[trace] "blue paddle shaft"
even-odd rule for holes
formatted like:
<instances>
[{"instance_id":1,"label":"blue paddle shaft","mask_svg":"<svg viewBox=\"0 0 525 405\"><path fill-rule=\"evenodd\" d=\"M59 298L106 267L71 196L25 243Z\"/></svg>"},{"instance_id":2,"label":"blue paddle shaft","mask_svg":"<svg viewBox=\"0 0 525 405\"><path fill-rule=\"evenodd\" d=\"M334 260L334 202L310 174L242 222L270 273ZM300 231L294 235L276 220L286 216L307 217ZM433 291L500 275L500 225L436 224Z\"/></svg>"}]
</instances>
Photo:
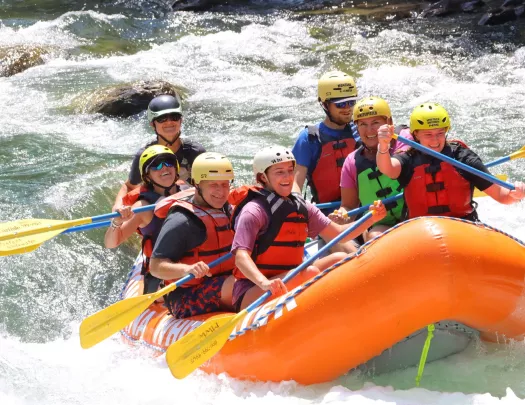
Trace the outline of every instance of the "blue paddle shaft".
<instances>
[{"instance_id":1,"label":"blue paddle shaft","mask_svg":"<svg viewBox=\"0 0 525 405\"><path fill-rule=\"evenodd\" d=\"M415 149L432 156L436 158L444 161L456 167L478 176L486 180L499 185L510 190L514 190L515 188L513 185L499 179L491 175L476 169L456 160L444 155L444 154L436 152L418 143L398 135L397 138L402 142L409 145Z\"/></svg>"},{"instance_id":2,"label":"blue paddle shaft","mask_svg":"<svg viewBox=\"0 0 525 405\"><path fill-rule=\"evenodd\" d=\"M89 224L81 225L70 228L61 233L63 234L78 232L88 230L105 227L110 225L112 221L104 221L102 222L97 222Z\"/></svg>"},{"instance_id":3,"label":"blue paddle shaft","mask_svg":"<svg viewBox=\"0 0 525 405\"><path fill-rule=\"evenodd\" d=\"M319 257L330 249L336 244L343 239L350 233L359 227L371 218L373 214L370 212L357 221L351 226L337 236L329 242L316 253L309 258L300 265L294 269L288 272L282 281L285 283L297 275L301 271L310 265ZM271 292L267 290L264 294L246 308L247 312L250 312L257 307L263 303L267 298L271 296Z\"/></svg>"},{"instance_id":4,"label":"blue paddle shaft","mask_svg":"<svg viewBox=\"0 0 525 405\"><path fill-rule=\"evenodd\" d=\"M68 229L63 232L63 234L76 232L94 229L109 226L111 222L103 220L108 219L115 218L121 215L117 212L113 212L113 213L96 216L91 218L94 223L76 226ZM150 211L154 210L156 204L149 205L132 209L132 212L136 214L138 213ZM102 222L95 222L97 221L104 221Z\"/></svg>"},{"instance_id":5,"label":"blue paddle shaft","mask_svg":"<svg viewBox=\"0 0 525 405\"><path fill-rule=\"evenodd\" d=\"M95 216L91 218L93 222L102 221L118 217L121 215L117 212L112 212L112 213ZM146 206L134 208L132 211L135 213L139 213L154 210L155 206L155 204L151 204Z\"/></svg>"},{"instance_id":6,"label":"blue paddle shaft","mask_svg":"<svg viewBox=\"0 0 525 405\"><path fill-rule=\"evenodd\" d=\"M336 209L340 207L341 203L340 201L335 201L333 202L317 204L316 207L323 210L326 209ZM496 166L502 164L511 160L510 155L495 160L490 162L485 165L488 168ZM357 215L367 210L368 206L366 207L360 207L348 212L349 216ZM383 200L383 203L386 204L396 201L402 197L404 193L400 193L400 194Z\"/></svg>"},{"instance_id":7,"label":"blue paddle shaft","mask_svg":"<svg viewBox=\"0 0 525 405\"><path fill-rule=\"evenodd\" d=\"M507 156L500 158L486 164L485 166L488 168L502 164L511 160L510 156Z\"/></svg>"},{"instance_id":8,"label":"blue paddle shaft","mask_svg":"<svg viewBox=\"0 0 525 405\"><path fill-rule=\"evenodd\" d=\"M315 206L320 209L329 209L333 208L336 209L340 207L341 203L339 200L334 202L318 204ZM362 213L367 211L371 205L359 207L347 212L348 216L358 215ZM381 201L385 205L398 200L403 197L403 192L398 194L387 198Z\"/></svg>"}]
</instances>

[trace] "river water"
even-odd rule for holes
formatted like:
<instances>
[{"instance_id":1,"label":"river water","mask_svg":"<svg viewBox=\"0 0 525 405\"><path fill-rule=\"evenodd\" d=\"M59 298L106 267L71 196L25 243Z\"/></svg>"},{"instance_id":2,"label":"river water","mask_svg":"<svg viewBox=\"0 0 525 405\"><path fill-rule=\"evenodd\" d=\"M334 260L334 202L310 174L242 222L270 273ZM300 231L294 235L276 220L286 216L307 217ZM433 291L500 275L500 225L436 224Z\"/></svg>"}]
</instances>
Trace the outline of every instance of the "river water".
<instances>
[{"instance_id":1,"label":"river water","mask_svg":"<svg viewBox=\"0 0 525 405\"><path fill-rule=\"evenodd\" d=\"M523 119L525 108L525 48L519 27L477 28L469 16L432 21L418 19L380 23L343 15L300 17L289 11L233 10L215 13L169 12L159 3L121 2L110 4L41 1L30 6L26 2L0 1L0 48L21 44L42 46L52 50L44 64L9 78L0 78L1 109L0 116L0 221L30 218L70 219L107 213L136 149L152 137L144 114L128 119L112 119L78 112L74 107L82 97L103 86L146 79L163 79L188 88L183 134L233 158L239 183L251 182L251 156L262 147L271 144L291 145L300 128L323 118L316 100L316 80L325 70L342 69L356 76L360 95L379 95L390 101L396 122L406 124L410 110L419 102L438 101L451 113L454 136L463 139L487 161L506 155L524 146ZM373 377L353 373L331 383L306 388L292 382L264 384L240 382L225 376L208 376L198 371L181 382L172 378L163 359L151 359L112 338L86 352L79 347L78 326L84 317L114 302L136 253L136 243L111 251L103 248L103 230L57 236L32 253L0 258L0 405L95 404L220 403L279 404L339 403L368 404L512 404L525 397L525 346L520 342L505 347L478 342L459 355L427 365L421 388L414 388L415 368ZM504 207L486 199L480 199L480 216L489 223L525 240L525 204ZM511 181L525 178L525 160L518 160L494 169L493 173L506 173Z\"/></svg>"}]
</instances>

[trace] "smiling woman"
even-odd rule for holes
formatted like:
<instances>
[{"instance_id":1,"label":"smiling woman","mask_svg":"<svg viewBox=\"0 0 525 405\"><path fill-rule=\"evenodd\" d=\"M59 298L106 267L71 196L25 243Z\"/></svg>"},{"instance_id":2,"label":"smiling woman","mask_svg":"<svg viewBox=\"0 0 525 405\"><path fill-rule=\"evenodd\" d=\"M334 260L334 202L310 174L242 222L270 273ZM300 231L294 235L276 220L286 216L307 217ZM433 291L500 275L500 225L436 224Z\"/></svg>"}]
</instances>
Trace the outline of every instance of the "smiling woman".
<instances>
[{"instance_id":1,"label":"smiling woman","mask_svg":"<svg viewBox=\"0 0 525 405\"><path fill-rule=\"evenodd\" d=\"M142 154L140 160L140 171L143 182L141 186L130 192L123 199L123 205L117 209L121 216L113 219L105 235L104 243L107 248L115 248L124 242L136 232L142 235L142 253L144 259L142 272L145 274L144 293L156 291L160 281L149 274L149 262L154 245L162 225L162 220L149 211L136 214L132 213L132 209L156 203L161 198L175 193L181 190L177 184L179 165L174 153L169 148L159 145L155 145L146 149Z\"/></svg>"},{"instance_id":2,"label":"smiling woman","mask_svg":"<svg viewBox=\"0 0 525 405\"><path fill-rule=\"evenodd\" d=\"M405 191L405 199L409 218L434 215L448 216L475 221L479 221L476 209L477 205L473 200L474 186L502 204L512 204L520 202L525 196L525 183L516 181L511 190L503 187L494 180L490 181L487 177L490 173L477 154L461 141L447 141L446 136L451 126L451 121L447 110L438 103L423 103L414 108L410 117L410 131L418 143L405 141L415 148L391 157L387 151L393 139L398 137L393 133L393 125L382 125L378 131L379 145L377 151L377 164L380 171L392 179L397 179ZM449 159L436 159L431 153L440 153ZM458 169L449 162L455 163L462 167ZM467 169L476 169L478 174L473 173Z\"/></svg>"}]
</instances>

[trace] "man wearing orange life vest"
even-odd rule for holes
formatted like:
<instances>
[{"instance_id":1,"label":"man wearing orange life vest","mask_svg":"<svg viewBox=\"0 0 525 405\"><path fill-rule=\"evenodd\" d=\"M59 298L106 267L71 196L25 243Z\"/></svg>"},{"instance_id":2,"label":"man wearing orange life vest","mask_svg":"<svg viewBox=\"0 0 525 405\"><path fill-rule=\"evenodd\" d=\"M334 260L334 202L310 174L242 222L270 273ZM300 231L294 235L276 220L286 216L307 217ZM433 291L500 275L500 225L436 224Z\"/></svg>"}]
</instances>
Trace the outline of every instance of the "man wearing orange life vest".
<instances>
[{"instance_id":1,"label":"man wearing orange life vest","mask_svg":"<svg viewBox=\"0 0 525 405\"><path fill-rule=\"evenodd\" d=\"M346 157L355 150L356 142L359 138L358 131L352 120L353 108L358 97L357 89L354 79L345 73L338 71L325 73L318 81L318 100L326 115L322 122L313 126L308 126L300 132L292 150L297 162L297 167L294 180L294 192L301 193L306 179L311 190L313 202L321 203L341 200L340 183L341 171Z\"/></svg>"},{"instance_id":2,"label":"man wearing orange life vest","mask_svg":"<svg viewBox=\"0 0 525 405\"><path fill-rule=\"evenodd\" d=\"M386 216L386 210L379 200L373 207L376 213L371 219L349 234L341 243L347 252L334 253L317 261L285 285L281 279L287 272L302 263L306 238L320 235L326 240L330 240L353 224L339 225L329 219L315 206L292 192L296 160L291 151L283 147L268 147L255 154L253 165L256 181L263 187L245 186L232 191L229 200L235 207L232 219L235 235L232 245L236 266L234 273L236 280L233 290L233 305L237 311L246 307L265 291L270 290L274 296L279 296L294 288L343 258L356 249L351 240L359 235L374 223Z\"/></svg>"},{"instance_id":3,"label":"man wearing orange life vest","mask_svg":"<svg viewBox=\"0 0 525 405\"><path fill-rule=\"evenodd\" d=\"M174 194L180 190L177 185L179 165L174 153L169 148L159 145L149 146L141 155L139 166L142 179L142 186L128 193L123 199L123 206L117 210L122 216L113 219L105 235L105 247L114 248L125 242L136 230L142 237L142 246L143 264L142 273L144 277L144 294L156 291L160 283L159 279L152 277L148 270L151 253L163 221L150 211L134 214L131 209L153 204L165 196Z\"/></svg>"},{"instance_id":4,"label":"man wearing orange life vest","mask_svg":"<svg viewBox=\"0 0 525 405\"><path fill-rule=\"evenodd\" d=\"M194 195L181 199L175 195L166 198L157 204L155 215L165 220L152 253L151 274L170 283L191 273L196 277L170 293L164 300L173 317L182 318L223 310L231 310L231 294L234 280L231 274L234 266L233 257L212 269L207 264L230 252L233 235L230 224L230 207L227 201L234 174L231 162L224 156L218 153L207 152L198 156L193 163L192 172L192 180L195 187Z\"/></svg>"},{"instance_id":5,"label":"man wearing orange life vest","mask_svg":"<svg viewBox=\"0 0 525 405\"><path fill-rule=\"evenodd\" d=\"M478 220L473 199L473 190L475 186L497 201L504 204L513 204L525 198L525 183L515 182L515 190L511 191L472 174L456 168L450 164L413 149L391 157L388 152L394 130L392 125L382 125L378 131L379 144L377 152L377 164L380 171L391 178L396 179L404 190L404 196L408 211L408 218L432 215L450 216L474 221ZM424 103L415 108L410 117L410 130L415 140L424 146L484 172L490 173L478 156L461 142L453 141L447 143L447 133L451 126L449 114L442 106L436 103Z\"/></svg>"}]
</instances>

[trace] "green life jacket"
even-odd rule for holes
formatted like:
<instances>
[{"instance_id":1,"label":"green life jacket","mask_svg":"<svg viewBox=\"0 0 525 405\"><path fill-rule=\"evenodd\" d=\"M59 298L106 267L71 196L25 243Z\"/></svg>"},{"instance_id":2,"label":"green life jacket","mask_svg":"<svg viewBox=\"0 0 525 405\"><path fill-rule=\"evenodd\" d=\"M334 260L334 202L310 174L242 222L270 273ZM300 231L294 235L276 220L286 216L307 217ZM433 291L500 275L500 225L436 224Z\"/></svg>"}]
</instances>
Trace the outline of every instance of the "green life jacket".
<instances>
[{"instance_id":1,"label":"green life jacket","mask_svg":"<svg viewBox=\"0 0 525 405\"><path fill-rule=\"evenodd\" d=\"M355 153L355 161L357 177L359 199L362 206L370 205L378 199L382 200L389 197L394 196L401 192L402 190L397 180L389 178L378 170L376 162L365 158L363 152L365 147L361 146ZM376 224L392 226L402 221L404 201L405 200L401 199L385 205L387 212L387 216Z\"/></svg>"}]
</instances>

